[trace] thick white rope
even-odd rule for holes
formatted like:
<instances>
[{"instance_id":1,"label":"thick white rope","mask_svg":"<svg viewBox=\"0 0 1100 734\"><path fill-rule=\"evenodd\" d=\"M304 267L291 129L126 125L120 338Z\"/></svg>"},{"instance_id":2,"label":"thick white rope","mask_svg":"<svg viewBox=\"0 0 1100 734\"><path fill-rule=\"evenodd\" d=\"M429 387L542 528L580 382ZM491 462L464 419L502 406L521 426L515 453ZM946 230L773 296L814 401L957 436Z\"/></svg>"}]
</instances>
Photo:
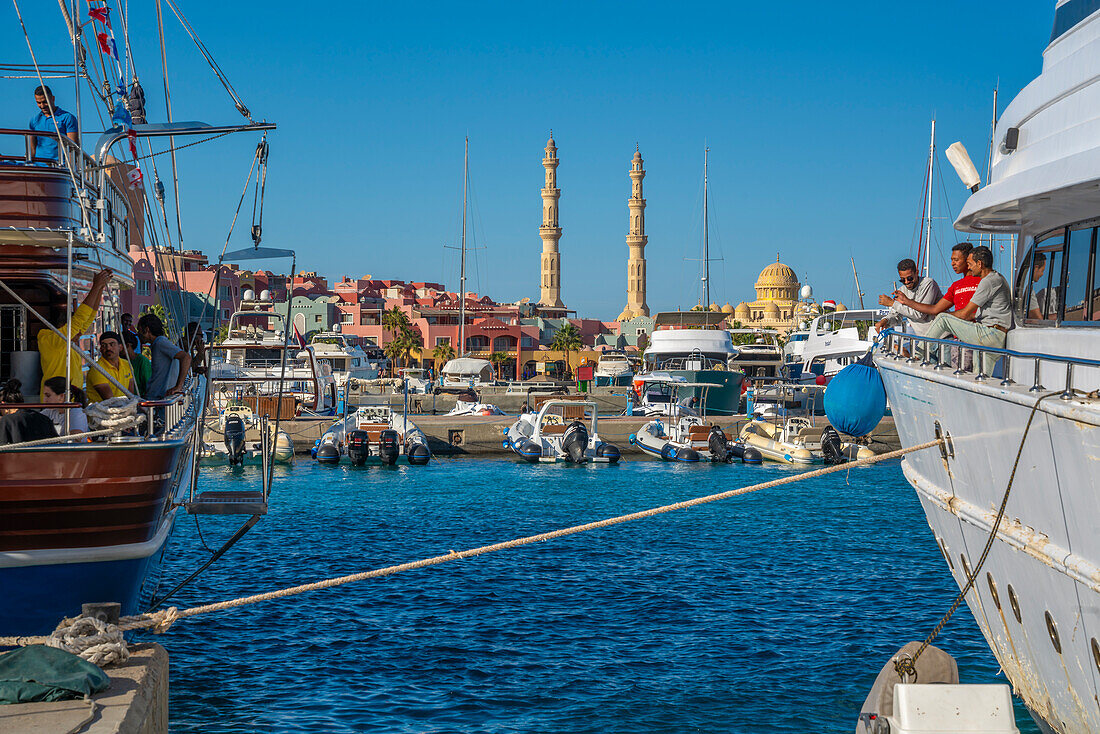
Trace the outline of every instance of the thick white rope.
<instances>
[{"instance_id":1,"label":"thick white rope","mask_svg":"<svg viewBox=\"0 0 1100 734\"><path fill-rule=\"evenodd\" d=\"M88 439L101 436L116 435L127 428L139 426L145 421L145 415L137 415L126 419L110 428L99 430L66 435L11 444L0 445L0 453L42 446L84 441Z\"/></svg>"},{"instance_id":2,"label":"thick white rope","mask_svg":"<svg viewBox=\"0 0 1100 734\"><path fill-rule=\"evenodd\" d=\"M387 576L499 551L506 550L667 513L758 491L873 464L901 457L913 452L941 445L943 439L937 439L906 448L862 459L752 485L602 520L462 551L449 553L415 561L305 584L250 596L180 610L173 606L156 612L119 618L119 630L150 629L159 634L167 631L177 620L199 615L330 588L350 583ZM0 637L0 647L34 644L43 638L30 637Z\"/></svg>"},{"instance_id":3,"label":"thick white rope","mask_svg":"<svg viewBox=\"0 0 1100 734\"><path fill-rule=\"evenodd\" d=\"M129 658L129 652L121 630L117 626L93 617L80 617L73 619L65 619L45 641L45 645L63 650L75 654L93 664L101 667L124 661Z\"/></svg>"}]
</instances>

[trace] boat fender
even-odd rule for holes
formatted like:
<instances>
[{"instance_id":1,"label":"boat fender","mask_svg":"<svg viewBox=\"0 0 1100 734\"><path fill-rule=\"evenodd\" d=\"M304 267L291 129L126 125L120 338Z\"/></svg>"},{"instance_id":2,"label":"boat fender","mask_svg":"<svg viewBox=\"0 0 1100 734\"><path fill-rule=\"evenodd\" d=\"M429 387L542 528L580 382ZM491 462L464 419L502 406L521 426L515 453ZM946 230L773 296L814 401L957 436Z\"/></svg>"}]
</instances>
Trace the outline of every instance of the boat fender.
<instances>
[{"instance_id":1,"label":"boat fender","mask_svg":"<svg viewBox=\"0 0 1100 734\"><path fill-rule=\"evenodd\" d=\"M886 408L886 395L882 380L877 370L873 366L870 352L856 363L848 365L829 381L824 397L824 410L829 421L838 432L854 436L865 436L875 428L884 416Z\"/></svg>"},{"instance_id":2,"label":"boat fender","mask_svg":"<svg viewBox=\"0 0 1100 734\"><path fill-rule=\"evenodd\" d=\"M353 430L347 436L347 454L353 466L363 466L370 455L369 436L368 431L358 430Z\"/></svg>"},{"instance_id":3,"label":"boat fender","mask_svg":"<svg viewBox=\"0 0 1100 734\"><path fill-rule=\"evenodd\" d=\"M698 452L691 448L685 447L677 450L675 456L678 461L692 463L700 461L700 456Z\"/></svg>"},{"instance_id":4,"label":"boat fender","mask_svg":"<svg viewBox=\"0 0 1100 734\"><path fill-rule=\"evenodd\" d=\"M231 414L225 418L224 429L224 441L230 466L243 463L246 448L245 435L245 428L243 420L239 415Z\"/></svg>"},{"instance_id":5,"label":"boat fender","mask_svg":"<svg viewBox=\"0 0 1100 734\"><path fill-rule=\"evenodd\" d=\"M317 451L321 444L321 440L317 439L313 445L310 450L311 458L316 459L317 455Z\"/></svg>"},{"instance_id":6,"label":"boat fender","mask_svg":"<svg viewBox=\"0 0 1100 734\"><path fill-rule=\"evenodd\" d=\"M567 427L562 439L562 448L565 452L567 460L577 464L584 463L586 458L585 454L589 444L589 434L584 424L579 421L572 421Z\"/></svg>"},{"instance_id":7,"label":"boat fender","mask_svg":"<svg viewBox=\"0 0 1100 734\"><path fill-rule=\"evenodd\" d=\"M423 443L416 443L409 448L408 455L408 460L411 466L422 466L427 465L431 457L431 453L427 445Z\"/></svg>"},{"instance_id":8,"label":"boat fender","mask_svg":"<svg viewBox=\"0 0 1100 734\"><path fill-rule=\"evenodd\" d=\"M669 443L665 443L662 447L661 452L661 458L666 461L671 461L675 459L676 455L676 448Z\"/></svg>"},{"instance_id":9,"label":"boat fender","mask_svg":"<svg viewBox=\"0 0 1100 734\"><path fill-rule=\"evenodd\" d=\"M379 455L383 463L390 466L395 465L400 454L400 439L396 430L392 429L386 429L381 432L380 437Z\"/></svg>"},{"instance_id":10,"label":"boat fender","mask_svg":"<svg viewBox=\"0 0 1100 734\"><path fill-rule=\"evenodd\" d=\"M632 445L636 445L637 441L637 434L633 433L628 437L628 442Z\"/></svg>"},{"instance_id":11,"label":"boat fender","mask_svg":"<svg viewBox=\"0 0 1100 734\"><path fill-rule=\"evenodd\" d=\"M533 442L525 438L521 438L513 443L513 450L520 456L530 462L537 462L541 457L541 449Z\"/></svg>"},{"instance_id":12,"label":"boat fender","mask_svg":"<svg viewBox=\"0 0 1100 734\"><path fill-rule=\"evenodd\" d=\"M754 447L748 446L743 448L741 459L743 463L757 465L762 464L763 460L763 455Z\"/></svg>"},{"instance_id":13,"label":"boat fender","mask_svg":"<svg viewBox=\"0 0 1100 734\"><path fill-rule=\"evenodd\" d=\"M866 699L861 708L855 734L879 734L890 729L886 718L894 716L894 689L902 681L894 662L903 657L912 657L922 643L914 641L906 644L886 662L876 678ZM959 681L957 661L949 654L934 645L928 645L915 662L916 682L923 684L938 684L957 685Z\"/></svg>"},{"instance_id":14,"label":"boat fender","mask_svg":"<svg viewBox=\"0 0 1100 734\"><path fill-rule=\"evenodd\" d=\"M340 463L340 452L333 444L325 444L317 448L315 457L319 465L335 465Z\"/></svg>"},{"instance_id":15,"label":"boat fender","mask_svg":"<svg viewBox=\"0 0 1100 734\"><path fill-rule=\"evenodd\" d=\"M823 431L821 439L821 448L822 454L825 464L830 465L845 463L847 458L843 451L839 434L831 425Z\"/></svg>"},{"instance_id":16,"label":"boat fender","mask_svg":"<svg viewBox=\"0 0 1100 734\"><path fill-rule=\"evenodd\" d=\"M610 464L617 464L621 457L621 453L617 446L609 443L601 443L596 450L596 455L599 457L606 458Z\"/></svg>"}]
</instances>

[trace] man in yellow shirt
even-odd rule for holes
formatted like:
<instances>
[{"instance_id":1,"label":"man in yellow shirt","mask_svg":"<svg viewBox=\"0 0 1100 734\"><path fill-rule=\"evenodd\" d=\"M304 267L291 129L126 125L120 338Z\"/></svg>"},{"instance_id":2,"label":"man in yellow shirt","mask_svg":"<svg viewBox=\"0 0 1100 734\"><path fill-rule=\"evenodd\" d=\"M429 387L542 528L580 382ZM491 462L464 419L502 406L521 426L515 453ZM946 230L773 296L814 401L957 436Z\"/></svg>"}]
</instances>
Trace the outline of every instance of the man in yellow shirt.
<instances>
[{"instance_id":1,"label":"man in yellow shirt","mask_svg":"<svg viewBox=\"0 0 1100 734\"><path fill-rule=\"evenodd\" d=\"M64 335L71 326L71 338L74 342L92 325L101 302L103 294L112 274L109 269L103 269L94 276L90 290L81 305L73 312L70 324L61 323L57 328ZM43 376L42 383L54 376L66 377L66 349L65 340L49 329L44 327L38 332L37 342ZM83 389L85 384L83 373L83 361L76 348L68 348L70 368L70 383ZM43 388L40 384L40 395Z\"/></svg>"},{"instance_id":2,"label":"man in yellow shirt","mask_svg":"<svg viewBox=\"0 0 1100 734\"><path fill-rule=\"evenodd\" d=\"M100 336L99 343L101 356L96 364L132 394L138 394L131 366L127 360L121 358L123 347L122 336L115 332L107 331ZM97 402L114 397L120 397L126 395L113 384L101 373L93 369L88 372L87 380L89 388L87 392L90 401Z\"/></svg>"}]
</instances>

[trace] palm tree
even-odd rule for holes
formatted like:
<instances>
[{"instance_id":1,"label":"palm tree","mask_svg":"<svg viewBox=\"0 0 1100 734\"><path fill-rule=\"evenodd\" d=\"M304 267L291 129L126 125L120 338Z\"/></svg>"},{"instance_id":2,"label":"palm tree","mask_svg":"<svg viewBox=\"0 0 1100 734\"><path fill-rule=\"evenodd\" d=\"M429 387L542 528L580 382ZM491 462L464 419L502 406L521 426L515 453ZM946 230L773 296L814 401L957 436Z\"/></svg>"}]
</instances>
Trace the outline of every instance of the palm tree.
<instances>
[{"instance_id":1,"label":"palm tree","mask_svg":"<svg viewBox=\"0 0 1100 734\"><path fill-rule=\"evenodd\" d=\"M422 350L423 346L423 340L419 331L414 327L410 327L401 334L399 338L403 362L407 366L411 358L412 352Z\"/></svg>"},{"instance_id":2,"label":"palm tree","mask_svg":"<svg viewBox=\"0 0 1100 734\"><path fill-rule=\"evenodd\" d=\"M395 375L396 362L401 358L403 348L400 337L396 337L383 346L383 352L389 358L391 373L391 377Z\"/></svg>"},{"instance_id":3,"label":"palm tree","mask_svg":"<svg viewBox=\"0 0 1100 734\"><path fill-rule=\"evenodd\" d=\"M447 362L455 358L456 354L454 347L448 342L441 342L434 347L432 354L437 363L440 367Z\"/></svg>"},{"instance_id":4,"label":"palm tree","mask_svg":"<svg viewBox=\"0 0 1100 734\"><path fill-rule=\"evenodd\" d=\"M566 321L562 326L558 328L550 344L550 349L563 352L565 356L566 370L568 375L572 373L569 357L570 352L579 350L583 345L580 332L572 323Z\"/></svg>"},{"instance_id":5,"label":"palm tree","mask_svg":"<svg viewBox=\"0 0 1100 734\"><path fill-rule=\"evenodd\" d=\"M396 337L399 332L403 332L411 328L411 323L406 315L399 307L395 306L391 309L383 311L381 319L383 327L390 332Z\"/></svg>"},{"instance_id":6,"label":"palm tree","mask_svg":"<svg viewBox=\"0 0 1100 734\"><path fill-rule=\"evenodd\" d=\"M494 351L488 355L488 359L494 367L494 370L498 378L500 374L500 365L509 358L509 354L505 352Z\"/></svg>"}]
</instances>

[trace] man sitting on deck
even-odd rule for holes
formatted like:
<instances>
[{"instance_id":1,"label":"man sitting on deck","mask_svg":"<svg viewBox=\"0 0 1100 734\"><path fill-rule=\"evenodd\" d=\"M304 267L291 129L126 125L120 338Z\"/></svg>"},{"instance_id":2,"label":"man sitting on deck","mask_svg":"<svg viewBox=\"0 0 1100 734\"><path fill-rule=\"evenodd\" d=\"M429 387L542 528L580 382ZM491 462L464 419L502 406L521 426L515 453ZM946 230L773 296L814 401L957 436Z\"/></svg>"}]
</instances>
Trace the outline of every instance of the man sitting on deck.
<instances>
[{"instance_id":1,"label":"man sitting on deck","mask_svg":"<svg viewBox=\"0 0 1100 734\"><path fill-rule=\"evenodd\" d=\"M101 357L97 362L98 366L132 394L138 394L130 362L122 358L123 342L121 335L112 331L102 333L99 341ZM91 369L86 380L89 386L88 395L91 402L98 402L114 397L121 397L126 394L95 369Z\"/></svg>"},{"instance_id":2,"label":"man sitting on deck","mask_svg":"<svg viewBox=\"0 0 1100 734\"><path fill-rule=\"evenodd\" d=\"M34 92L35 101L40 111L30 120L29 129L46 133L45 135L35 136L34 158L58 161L58 133L65 135L73 142L79 144L79 126L75 116L57 106L51 89L47 86L38 86Z\"/></svg>"},{"instance_id":3,"label":"man sitting on deck","mask_svg":"<svg viewBox=\"0 0 1100 734\"><path fill-rule=\"evenodd\" d=\"M908 319L912 333L924 334L932 320L932 316L909 306L896 297L899 293L909 301L921 304L934 304L941 300L941 291L938 285L932 278L918 275L916 263L912 259L906 258L899 262L897 266L901 286L895 293L895 297L880 295L879 304L890 308L890 313L878 322L877 327L879 331L891 326L902 326L903 319Z\"/></svg>"},{"instance_id":4,"label":"man sitting on deck","mask_svg":"<svg viewBox=\"0 0 1100 734\"><path fill-rule=\"evenodd\" d=\"M932 304L917 302L900 289L893 294L896 301L911 309L933 317L952 309L957 313L968 305L980 281L978 277L969 274L968 256L974 247L969 243L958 243L951 250L951 266L955 273L963 276L952 283L948 290L939 301Z\"/></svg>"},{"instance_id":5,"label":"man sitting on deck","mask_svg":"<svg viewBox=\"0 0 1100 734\"><path fill-rule=\"evenodd\" d=\"M63 334L68 334L71 327L71 338L74 342L92 325L101 302L103 294L112 274L110 270L105 268L94 275L90 290L81 304L73 313L70 322L61 324L56 328ZM66 377L66 350L65 339L44 326L37 334L37 342L42 372L42 382L39 392L47 379L58 376ZM70 344L69 350L69 374L70 384L84 389L83 358Z\"/></svg>"},{"instance_id":6,"label":"man sitting on deck","mask_svg":"<svg viewBox=\"0 0 1100 734\"><path fill-rule=\"evenodd\" d=\"M980 346L1004 348L1007 332L1013 327L1012 306L1009 285L1003 276L992 269L993 255L987 246L979 246L972 249L968 257L969 274L981 279L978 286L966 307L954 315L942 313L935 318L925 336L938 339L953 336L966 343ZM998 357L987 353L982 355L982 373L990 375ZM939 352L939 348L933 348L933 353Z\"/></svg>"}]
</instances>

